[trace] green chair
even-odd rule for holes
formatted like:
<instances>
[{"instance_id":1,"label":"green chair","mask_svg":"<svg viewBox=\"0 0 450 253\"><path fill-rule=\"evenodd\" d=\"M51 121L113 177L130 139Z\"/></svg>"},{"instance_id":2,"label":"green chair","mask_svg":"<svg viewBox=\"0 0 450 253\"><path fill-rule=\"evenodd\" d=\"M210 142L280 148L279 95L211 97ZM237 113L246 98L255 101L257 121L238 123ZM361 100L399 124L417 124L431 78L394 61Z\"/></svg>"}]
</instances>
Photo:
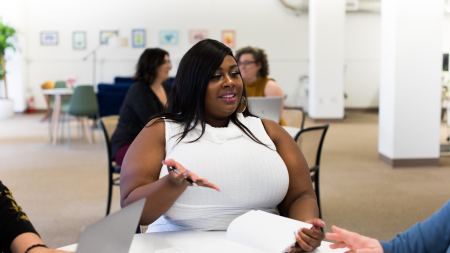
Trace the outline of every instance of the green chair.
<instances>
[{"instance_id":1,"label":"green chair","mask_svg":"<svg viewBox=\"0 0 450 253\"><path fill-rule=\"evenodd\" d=\"M67 88L67 85L65 81L64 81L58 80L60 81L55 81L55 85L54 88Z\"/></svg>"},{"instance_id":2,"label":"green chair","mask_svg":"<svg viewBox=\"0 0 450 253\"><path fill-rule=\"evenodd\" d=\"M98 105L96 96L92 85L81 85L75 87L73 94L70 99L69 106L67 111L67 115L76 117L89 141L91 143L94 139L93 128L91 128L91 139L87 134L87 129L88 125L86 123L88 119L96 119L98 114ZM69 128L69 139L70 137L70 126Z\"/></svg>"}]
</instances>

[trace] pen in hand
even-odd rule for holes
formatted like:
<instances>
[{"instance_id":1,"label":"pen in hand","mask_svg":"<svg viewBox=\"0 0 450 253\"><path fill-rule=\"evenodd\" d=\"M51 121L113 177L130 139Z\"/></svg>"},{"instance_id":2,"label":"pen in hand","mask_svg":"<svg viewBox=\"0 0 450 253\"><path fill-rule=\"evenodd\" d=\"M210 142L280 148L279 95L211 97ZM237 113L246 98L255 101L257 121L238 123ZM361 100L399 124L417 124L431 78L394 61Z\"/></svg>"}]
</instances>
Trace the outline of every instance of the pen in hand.
<instances>
[{"instance_id":1,"label":"pen in hand","mask_svg":"<svg viewBox=\"0 0 450 253\"><path fill-rule=\"evenodd\" d=\"M167 168L167 169L169 173L171 172L175 172L173 173L179 174L180 172L176 167L168 165ZM196 185L192 179L188 177L185 177L185 180L189 183L194 186Z\"/></svg>"},{"instance_id":2,"label":"pen in hand","mask_svg":"<svg viewBox=\"0 0 450 253\"><path fill-rule=\"evenodd\" d=\"M177 164L174 160L170 159L166 160L163 160L161 164L166 165L167 171L174 176L179 179L182 179L189 183L192 186L200 186L210 188L220 192L220 188L216 185L208 181L207 179L197 176L196 173L190 171L184 168L181 164Z\"/></svg>"}]
</instances>

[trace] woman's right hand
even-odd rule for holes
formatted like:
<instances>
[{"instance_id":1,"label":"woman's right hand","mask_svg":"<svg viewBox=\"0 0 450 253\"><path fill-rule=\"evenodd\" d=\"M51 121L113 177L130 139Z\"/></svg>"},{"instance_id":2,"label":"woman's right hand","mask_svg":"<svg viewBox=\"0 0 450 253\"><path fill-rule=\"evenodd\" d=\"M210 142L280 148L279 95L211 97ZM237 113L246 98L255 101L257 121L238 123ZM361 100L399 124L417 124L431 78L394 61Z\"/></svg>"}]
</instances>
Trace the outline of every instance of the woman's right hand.
<instances>
[{"instance_id":1,"label":"woman's right hand","mask_svg":"<svg viewBox=\"0 0 450 253\"><path fill-rule=\"evenodd\" d=\"M194 184L200 186L210 188L220 192L220 188L216 185L210 182L205 178L199 177L198 175L191 171L187 170L184 166L172 159L169 159L162 161L163 166L164 165L173 167L177 170L169 171L169 179L174 183L178 185L185 184L187 184L191 186ZM193 181L192 185L189 181Z\"/></svg>"}]
</instances>

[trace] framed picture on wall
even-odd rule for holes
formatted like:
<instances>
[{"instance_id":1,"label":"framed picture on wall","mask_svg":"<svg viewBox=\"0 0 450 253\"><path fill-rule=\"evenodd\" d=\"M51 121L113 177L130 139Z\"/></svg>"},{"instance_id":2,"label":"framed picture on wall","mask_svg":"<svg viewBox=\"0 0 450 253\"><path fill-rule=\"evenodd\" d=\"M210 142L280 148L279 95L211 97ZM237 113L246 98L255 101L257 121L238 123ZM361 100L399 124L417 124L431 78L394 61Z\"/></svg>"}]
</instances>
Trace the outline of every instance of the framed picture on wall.
<instances>
[{"instance_id":1,"label":"framed picture on wall","mask_svg":"<svg viewBox=\"0 0 450 253\"><path fill-rule=\"evenodd\" d=\"M100 45L108 45L109 43L109 39L113 37L118 37L119 35L119 31L117 30L101 30L99 34L99 41Z\"/></svg>"},{"instance_id":2,"label":"framed picture on wall","mask_svg":"<svg viewBox=\"0 0 450 253\"><path fill-rule=\"evenodd\" d=\"M179 35L178 31L174 30L163 30L159 32L159 41L161 45L177 45L179 40Z\"/></svg>"},{"instance_id":3,"label":"framed picture on wall","mask_svg":"<svg viewBox=\"0 0 450 253\"><path fill-rule=\"evenodd\" d=\"M223 30L222 33L222 43L223 43L228 46L228 47L233 48L236 46L236 34L235 30Z\"/></svg>"},{"instance_id":4,"label":"framed picture on wall","mask_svg":"<svg viewBox=\"0 0 450 253\"><path fill-rule=\"evenodd\" d=\"M208 36L208 30L202 29L193 29L189 31L189 43L191 44L195 44L200 41L207 38Z\"/></svg>"},{"instance_id":5,"label":"framed picture on wall","mask_svg":"<svg viewBox=\"0 0 450 253\"><path fill-rule=\"evenodd\" d=\"M133 29L131 34L132 46L134 48L144 48L146 45L146 33L145 29Z\"/></svg>"},{"instance_id":6,"label":"framed picture on wall","mask_svg":"<svg viewBox=\"0 0 450 253\"><path fill-rule=\"evenodd\" d=\"M40 44L43 46L54 46L58 45L59 36L57 31L42 31L40 34Z\"/></svg>"},{"instance_id":7,"label":"framed picture on wall","mask_svg":"<svg viewBox=\"0 0 450 253\"><path fill-rule=\"evenodd\" d=\"M86 49L86 32L82 31L74 31L72 34L72 46L74 50L82 50Z\"/></svg>"}]
</instances>

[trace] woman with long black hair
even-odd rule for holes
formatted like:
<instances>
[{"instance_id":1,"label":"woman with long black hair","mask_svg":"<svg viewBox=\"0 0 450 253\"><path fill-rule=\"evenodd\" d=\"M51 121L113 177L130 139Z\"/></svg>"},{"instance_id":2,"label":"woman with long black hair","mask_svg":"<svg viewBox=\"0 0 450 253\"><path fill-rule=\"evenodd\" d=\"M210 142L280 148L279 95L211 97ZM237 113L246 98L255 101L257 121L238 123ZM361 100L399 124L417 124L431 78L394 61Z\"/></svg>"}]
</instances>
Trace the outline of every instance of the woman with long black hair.
<instances>
[{"instance_id":1,"label":"woman with long black hair","mask_svg":"<svg viewBox=\"0 0 450 253\"><path fill-rule=\"evenodd\" d=\"M164 111L167 103L167 99L170 89L165 83L169 76L169 72L172 67L168 52L159 48L149 48L144 51L140 57L136 68L136 72L134 77L135 81L128 91L120 111L119 122L111 141L112 147L111 151L114 159L120 166L128 148L134 139L149 120L155 115Z\"/></svg>"},{"instance_id":2,"label":"woman with long black hair","mask_svg":"<svg viewBox=\"0 0 450 253\"><path fill-rule=\"evenodd\" d=\"M180 63L169 100L167 113L156 116L139 134L129 149L122 165L121 178L121 205L125 206L141 198L147 199L141 219L141 224L150 225L149 231L205 230L225 230L233 219L253 209L258 209L314 224L312 228L299 230L295 235L297 243L290 252L310 251L319 246L324 235L321 229L325 224L319 218L316 197L312 187L308 166L301 152L290 135L274 121L253 117L246 107L246 97L238 65L230 49L218 41L207 39L196 44L184 55Z\"/></svg>"}]
</instances>

